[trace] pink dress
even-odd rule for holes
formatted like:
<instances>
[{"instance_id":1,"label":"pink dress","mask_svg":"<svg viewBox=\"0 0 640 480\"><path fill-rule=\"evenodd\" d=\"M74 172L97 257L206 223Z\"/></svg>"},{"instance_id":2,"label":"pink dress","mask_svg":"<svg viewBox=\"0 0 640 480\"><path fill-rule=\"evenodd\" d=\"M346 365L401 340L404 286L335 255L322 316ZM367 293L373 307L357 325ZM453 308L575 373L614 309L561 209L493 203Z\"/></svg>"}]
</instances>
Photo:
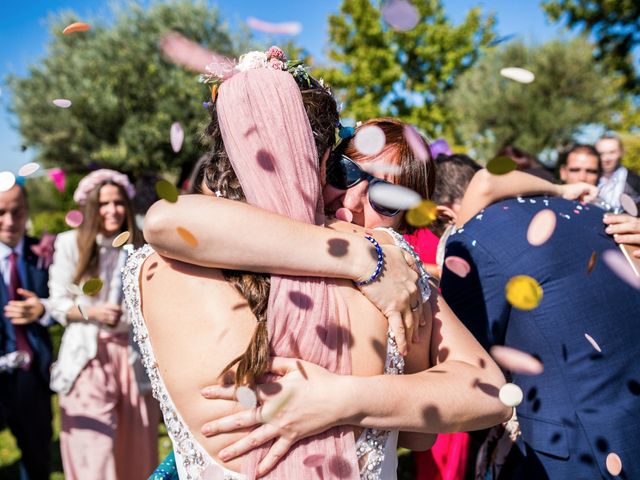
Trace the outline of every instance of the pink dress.
<instances>
[{"instance_id":1,"label":"pink dress","mask_svg":"<svg viewBox=\"0 0 640 480\"><path fill-rule=\"evenodd\" d=\"M464 480L469 444L469 433L439 434L433 447L425 452L418 452L414 454L416 465L416 480ZM436 253L439 241L438 237L426 228L421 228L410 234L405 235L405 239L411 244L424 263L436 264Z\"/></svg>"}]
</instances>

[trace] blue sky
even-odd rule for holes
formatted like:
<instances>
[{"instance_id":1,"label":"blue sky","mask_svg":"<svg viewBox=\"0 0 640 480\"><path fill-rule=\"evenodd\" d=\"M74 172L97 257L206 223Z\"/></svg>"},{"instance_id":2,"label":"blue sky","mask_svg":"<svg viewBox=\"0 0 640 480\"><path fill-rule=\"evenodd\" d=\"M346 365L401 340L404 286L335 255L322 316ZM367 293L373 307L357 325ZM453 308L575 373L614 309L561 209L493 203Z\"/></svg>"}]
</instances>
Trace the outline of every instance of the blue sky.
<instances>
[{"instance_id":1,"label":"blue sky","mask_svg":"<svg viewBox=\"0 0 640 480\"><path fill-rule=\"evenodd\" d=\"M29 66L35 64L45 55L49 34L47 28L47 17L51 14L66 10L73 10L82 19L108 16L109 0L0 0L0 128L0 170L8 169L14 171L31 159L31 153L20 150L21 140L16 128L17 119L8 113L10 93L3 82L7 74L26 75ZM303 23L303 30L299 37L300 43L306 47L315 58L322 59L327 35L327 16L338 11L341 0L321 0L312 2L277 0L236 0L225 3L209 0L209 4L219 6L224 17L233 22L252 16L271 22L296 21ZM484 12L492 12L498 17L497 29L499 36L514 34L528 42L543 42L559 36L567 35L560 26L547 22L537 0L443 0L448 15L454 23L459 22L471 7L480 6Z\"/></svg>"}]
</instances>

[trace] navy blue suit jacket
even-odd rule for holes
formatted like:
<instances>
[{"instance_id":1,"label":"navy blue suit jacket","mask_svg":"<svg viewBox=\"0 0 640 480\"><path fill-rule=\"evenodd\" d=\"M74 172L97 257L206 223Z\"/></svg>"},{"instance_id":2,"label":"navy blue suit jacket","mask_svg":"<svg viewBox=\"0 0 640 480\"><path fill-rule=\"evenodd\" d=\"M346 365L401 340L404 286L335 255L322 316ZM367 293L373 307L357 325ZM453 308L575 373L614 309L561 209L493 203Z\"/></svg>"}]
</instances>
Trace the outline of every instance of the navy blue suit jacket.
<instances>
[{"instance_id":1,"label":"navy blue suit jacket","mask_svg":"<svg viewBox=\"0 0 640 480\"><path fill-rule=\"evenodd\" d=\"M34 292L41 298L49 297L48 284L48 273L46 269L38 268L38 257L32 252L31 246L38 244L36 239L25 237L23 244L24 248L18 265L23 288ZM27 336L35 357L32 368L36 370L42 380L48 387L50 372L50 367L52 359L52 349L50 337L47 328L34 321L26 327ZM1 319L0 326L0 356L16 350L14 327L10 320L4 316L4 308L0 312ZM9 300L8 286L5 285L0 274L0 305L5 306Z\"/></svg>"},{"instance_id":2,"label":"navy blue suit jacket","mask_svg":"<svg viewBox=\"0 0 640 480\"><path fill-rule=\"evenodd\" d=\"M459 256L469 261L471 273L463 279L444 269L441 285L443 296L458 316L485 348L495 345L505 345L531 353L544 363L544 373L537 376L514 374L509 378L523 389L524 399L517 411L522 433L519 446L525 457L517 468L515 478L589 479L613 477L607 472L605 463L608 453L615 452L622 458L623 478L640 479L640 292L619 279L602 260L602 253L609 248L619 251L612 238L605 233L601 209L557 198L531 197L500 202L487 208L448 239L445 256ZM522 274L529 275L538 281L545 293L540 304L535 310L525 311L512 307L505 298L505 285L511 277ZM556 212L557 225L551 238L542 246L534 247L527 242L526 233L532 217L546 207ZM586 339L585 333L594 338L603 350L599 354ZM598 256L592 272L588 273L588 264L593 252Z\"/></svg>"}]
</instances>

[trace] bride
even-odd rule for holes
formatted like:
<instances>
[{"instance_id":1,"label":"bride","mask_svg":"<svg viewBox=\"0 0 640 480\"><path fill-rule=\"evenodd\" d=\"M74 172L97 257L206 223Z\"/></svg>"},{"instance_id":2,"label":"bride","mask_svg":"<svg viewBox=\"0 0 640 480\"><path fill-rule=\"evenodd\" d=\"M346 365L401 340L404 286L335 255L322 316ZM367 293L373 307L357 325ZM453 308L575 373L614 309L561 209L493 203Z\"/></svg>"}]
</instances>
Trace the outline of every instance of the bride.
<instances>
[{"instance_id":1,"label":"bride","mask_svg":"<svg viewBox=\"0 0 640 480\"><path fill-rule=\"evenodd\" d=\"M248 386L267 371L269 354L295 356L341 374L373 375L391 371L402 373L405 361L396 348L383 315L347 281L274 276L226 272L184 264L161 257L147 246L133 254L125 272L125 295L156 398L160 401L173 444L180 478L245 478L241 473L253 476L265 450L258 450L226 463L217 456L221 449L242 437L242 432L210 438L202 436L199 426L212 415L223 416L240 410L237 402L220 400L213 405L200 395L200 389L219 380ZM215 109L221 135L233 169L221 173L230 179L230 187L243 192L249 202L301 222L323 224L317 153L296 82L288 72L262 68L239 73L221 85ZM386 432L337 427L298 443L270 474L271 478L304 478L318 454L328 459L314 468L329 478L361 478L361 471L379 479L386 445L395 439ZM405 360L407 372L427 369L429 341L423 340L412 348L413 355ZM372 270L379 274L384 260L380 246L372 239L376 251ZM416 440L427 449L433 437L425 435ZM182 234L191 242L197 242L184 229ZM234 170L242 189L233 181Z\"/></svg>"}]
</instances>

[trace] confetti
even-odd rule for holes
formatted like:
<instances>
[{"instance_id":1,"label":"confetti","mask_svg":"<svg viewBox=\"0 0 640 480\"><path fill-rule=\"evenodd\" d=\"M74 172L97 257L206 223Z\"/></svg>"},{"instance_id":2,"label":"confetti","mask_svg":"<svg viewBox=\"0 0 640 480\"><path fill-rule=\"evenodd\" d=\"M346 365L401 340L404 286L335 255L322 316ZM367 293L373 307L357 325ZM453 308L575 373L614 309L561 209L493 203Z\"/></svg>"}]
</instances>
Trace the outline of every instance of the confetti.
<instances>
[{"instance_id":1,"label":"confetti","mask_svg":"<svg viewBox=\"0 0 640 480\"><path fill-rule=\"evenodd\" d=\"M386 138L382 129L374 125L369 125L358 129L354 139L354 145L357 150L364 155L374 156L380 153L384 147L386 142Z\"/></svg>"},{"instance_id":2,"label":"confetti","mask_svg":"<svg viewBox=\"0 0 640 480\"><path fill-rule=\"evenodd\" d=\"M130 232L129 231L125 231L117 235L115 239L113 240L112 245L115 248L119 248L123 246L129 240L130 236Z\"/></svg>"},{"instance_id":3,"label":"confetti","mask_svg":"<svg viewBox=\"0 0 640 480\"><path fill-rule=\"evenodd\" d=\"M83 284L82 289L83 293L89 296L93 296L100 292L103 286L103 281L99 278L93 278L88 280Z\"/></svg>"},{"instance_id":4,"label":"confetti","mask_svg":"<svg viewBox=\"0 0 640 480\"><path fill-rule=\"evenodd\" d=\"M9 190L15 185L16 181L15 175L8 171L2 171L0 174L0 192L4 192Z\"/></svg>"},{"instance_id":5,"label":"confetti","mask_svg":"<svg viewBox=\"0 0 640 480\"><path fill-rule=\"evenodd\" d=\"M471 268L467 261L460 257L454 256L450 256L445 259L444 263L447 268L453 273L461 278L465 278L470 272Z\"/></svg>"},{"instance_id":6,"label":"confetti","mask_svg":"<svg viewBox=\"0 0 640 480\"><path fill-rule=\"evenodd\" d=\"M373 161L369 162L366 162L358 164L363 170L373 175L380 174L400 175L402 172L402 168L398 165L388 164L383 161Z\"/></svg>"},{"instance_id":7,"label":"confetti","mask_svg":"<svg viewBox=\"0 0 640 480\"><path fill-rule=\"evenodd\" d=\"M184 131L179 122L175 122L171 125L170 134L170 140L171 146L174 152L177 153L181 150L184 138Z\"/></svg>"},{"instance_id":8,"label":"confetti","mask_svg":"<svg viewBox=\"0 0 640 480\"><path fill-rule=\"evenodd\" d=\"M607 470L611 475L616 476L620 475L622 471L622 462L619 456L615 453L612 452L607 455L606 462L606 466Z\"/></svg>"},{"instance_id":9,"label":"confetti","mask_svg":"<svg viewBox=\"0 0 640 480\"><path fill-rule=\"evenodd\" d=\"M40 169L40 165L37 163L33 162L29 162L21 167L18 171L18 175L24 177L31 175Z\"/></svg>"},{"instance_id":10,"label":"confetti","mask_svg":"<svg viewBox=\"0 0 640 480\"><path fill-rule=\"evenodd\" d=\"M182 227L177 227L176 230L177 232L180 236L188 245L192 247L196 247L198 245L198 241L194 235L189 231L186 229Z\"/></svg>"},{"instance_id":11,"label":"confetti","mask_svg":"<svg viewBox=\"0 0 640 480\"><path fill-rule=\"evenodd\" d=\"M499 394L499 399L505 406L510 407L517 407L522 401L524 396L521 388L516 385L512 383L507 383L500 389Z\"/></svg>"},{"instance_id":12,"label":"confetti","mask_svg":"<svg viewBox=\"0 0 640 480\"><path fill-rule=\"evenodd\" d=\"M538 375L544 372L544 366L540 361L528 353L508 347L496 345L496 346L491 347L490 352L491 355L500 366L512 372L528 375Z\"/></svg>"},{"instance_id":13,"label":"confetti","mask_svg":"<svg viewBox=\"0 0 640 480\"><path fill-rule=\"evenodd\" d=\"M536 308L539 304L543 296L543 290L535 279L529 276L524 275L520 275L511 278L505 287L506 297L510 304L515 307L522 310L531 310Z\"/></svg>"},{"instance_id":14,"label":"confetti","mask_svg":"<svg viewBox=\"0 0 640 480\"><path fill-rule=\"evenodd\" d=\"M47 174L54 184L57 190L62 193L65 191L66 183L66 175L64 171L60 168L53 168L48 170L47 169Z\"/></svg>"},{"instance_id":15,"label":"confetti","mask_svg":"<svg viewBox=\"0 0 640 480\"><path fill-rule=\"evenodd\" d=\"M303 466L310 468L319 468L324 464L325 460L325 454L309 454L303 461Z\"/></svg>"},{"instance_id":16,"label":"confetti","mask_svg":"<svg viewBox=\"0 0 640 480\"><path fill-rule=\"evenodd\" d=\"M494 158L487 163L486 168L489 172L495 175L501 175L506 174L516 169L517 167L516 163L510 158L505 156L500 156L495 158Z\"/></svg>"},{"instance_id":17,"label":"confetti","mask_svg":"<svg viewBox=\"0 0 640 480\"><path fill-rule=\"evenodd\" d=\"M417 193L407 188L397 185L379 182L374 184L369 187L369 198L373 201L388 208L393 209L407 210L418 206L422 200L421 196Z\"/></svg>"},{"instance_id":18,"label":"confetti","mask_svg":"<svg viewBox=\"0 0 640 480\"><path fill-rule=\"evenodd\" d=\"M586 339L598 353L602 353L600 352L602 351L600 347L593 337L592 338L589 334L585 333L584 335Z\"/></svg>"},{"instance_id":19,"label":"confetti","mask_svg":"<svg viewBox=\"0 0 640 480\"><path fill-rule=\"evenodd\" d=\"M79 304L76 305L82 317L85 321L89 321L89 317L83 306Z\"/></svg>"},{"instance_id":20,"label":"confetti","mask_svg":"<svg viewBox=\"0 0 640 480\"><path fill-rule=\"evenodd\" d=\"M527 241L533 246L539 246L545 243L552 235L556 226L556 215L551 209L545 209L540 211L534 216L529 225L527 233Z\"/></svg>"},{"instance_id":21,"label":"confetti","mask_svg":"<svg viewBox=\"0 0 640 480\"><path fill-rule=\"evenodd\" d=\"M523 68L515 67L508 67L500 70L500 75L511 80L521 83L527 84L532 83L535 79L535 75L530 71Z\"/></svg>"},{"instance_id":22,"label":"confetti","mask_svg":"<svg viewBox=\"0 0 640 480\"><path fill-rule=\"evenodd\" d=\"M52 102L54 105L60 108L69 108L72 104L71 100L65 99L54 99Z\"/></svg>"},{"instance_id":23,"label":"confetti","mask_svg":"<svg viewBox=\"0 0 640 480\"><path fill-rule=\"evenodd\" d=\"M267 411L266 405L263 411L263 419L265 423L268 423L275 418L276 415L284 408L295 395L295 391L291 390L271 409Z\"/></svg>"},{"instance_id":24,"label":"confetti","mask_svg":"<svg viewBox=\"0 0 640 480\"><path fill-rule=\"evenodd\" d=\"M338 208L335 213L335 217L336 219L350 223L353 221L353 214L350 209L344 208Z\"/></svg>"},{"instance_id":25,"label":"confetti","mask_svg":"<svg viewBox=\"0 0 640 480\"><path fill-rule=\"evenodd\" d=\"M166 180L162 179L155 184L155 189L157 194L159 198L163 199L171 203L175 203L178 198L178 191L176 187L171 183Z\"/></svg>"},{"instance_id":26,"label":"confetti","mask_svg":"<svg viewBox=\"0 0 640 480\"><path fill-rule=\"evenodd\" d=\"M78 210L70 210L65 216L65 223L71 227L75 228L79 227L82 223L84 218L83 213Z\"/></svg>"},{"instance_id":27,"label":"confetti","mask_svg":"<svg viewBox=\"0 0 640 480\"><path fill-rule=\"evenodd\" d=\"M406 212L406 219L409 224L415 227L424 227L435 221L438 215L437 206L434 202L428 200L423 200L416 207L412 208Z\"/></svg>"},{"instance_id":28,"label":"confetti","mask_svg":"<svg viewBox=\"0 0 640 480\"><path fill-rule=\"evenodd\" d=\"M66 287L67 291L73 295L78 296L80 296L84 294L82 290L78 285L74 284L71 284Z\"/></svg>"},{"instance_id":29,"label":"confetti","mask_svg":"<svg viewBox=\"0 0 640 480\"><path fill-rule=\"evenodd\" d=\"M237 388L235 393L237 401L246 409L252 409L256 407L257 403L257 397L255 392L250 388L245 386L241 386Z\"/></svg>"},{"instance_id":30,"label":"confetti","mask_svg":"<svg viewBox=\"0 0 640 480\"><path fill-rule=\"evenodd\" d=\"M630 264L625 257L624 254L619 251L609 249L602 253L602 259L609 269L610 269L623 281L634 288L640 289L640 277L637 276Z\"/></svg>"},{"instance_id":31,"label":"confetti","mask_svg":"<svg viewBox=\"0 0 640 480\"><path fill-rule=\"evenodd\" d=\"M165 56L174 63L182 66L198 73L214 73L223 75L226 78L233 73L233 62L221 55L214 53L197 43L188 39L180 34L175 32L170 32L161 39L160 44L160 48ZM208 66L211 71L206 71Z\"/></svg>"},{"instance_id":32,"label":"confetti","mask_svg":"<svg viewBox=\"0 0 640 480\"><path fill-rule=\"evenodd\" d=\"M636 204L632 198L627 194L623 193L620 198L620 203L623 209L630 215L634 217L638 217L638 209Z\"/></svg>"},{"instance_id":33,"label":"confetti","mask_svg":"<svg viewBox=\"0 0 640 480\"><path fill-rule=\"evenodd\" d=\"M420 14L413 4L406 0L388 0L382 9L382 17L393 29L400 31L408 31L414 28L417 24L420 18Z\"/></svg>"},{"instance_id":34,"label":"confetti","mask_svg":"<svg viewBox=\"0 0 640 480\"><path fill-rule=\"evenodd\" d=\"M419 133L414 126L406 124L403 130L404 137L412 152L416 159L420 161L425 162L429 159L429 152L428 148L423 139Z\"/></svg>"},{"instance_id":35,"label":"confetti","mask_svg":"<svg viewBox=\"0 0 640 480\"><path fill-rule=\"evenodd\" d=\"M272 23L261 20L254 17L248 17L246 21L249 27L253 28L255 30L270 34L295 35L299 34L302 30L302 24L299 22L294 22Z\"/></svg>"},{"instance_id":36,"label":"confetti","mask_svg":"<svg viewBox=\"0 0 640 480\"><path fill-rule=\"evenodd\" d=\"M593 270L596 264L597 258L597 253L595 250L591 255L587 266L588 274L590 274Z\"/></svg>"},{"instance_id":37,"label":"confetti","mask_svg":"<svg viewBox=\"0 0 640 480\"><path fill-rule=\"evenodd\" d=\"M63 34L67 35L76 32L82 32L87 31L91 29L91 27L89 24L82 22L75 22L71 24L64 28L63 33Z\"/></svg>"}]
</instances>

